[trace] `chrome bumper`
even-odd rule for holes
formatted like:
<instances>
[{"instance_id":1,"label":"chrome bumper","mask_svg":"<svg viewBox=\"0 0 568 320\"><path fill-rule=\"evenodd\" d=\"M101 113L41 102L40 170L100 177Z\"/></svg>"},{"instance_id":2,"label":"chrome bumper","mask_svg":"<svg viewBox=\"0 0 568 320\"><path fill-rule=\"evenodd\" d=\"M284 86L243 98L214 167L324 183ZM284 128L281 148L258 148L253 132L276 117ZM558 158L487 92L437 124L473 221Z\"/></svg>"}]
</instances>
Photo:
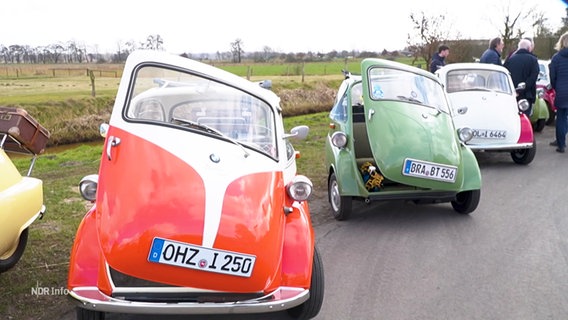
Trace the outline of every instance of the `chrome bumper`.
<instances>
[{"instance_id":1,"label":"chrome bumper","mask_svg":"<svg viewBox=\"0 0 568 320\"><path fill-rule=\"evenodd\" d=\"M519 144L466 144L467 148L468 147L473 151L511 151L521 149L528 149L533 147L533 143L523 143Z\"/></svg>"},{"instance_id":2,"label":"chrome bumper","mask_svg":"<svg viewBox=\"0 0 568 320\"><path fill-rule=\"evenodd\" d=\"M299 305L309 299L309 289L287 287L281 287L269 294L259 298L235 302L223 302L219 303L209 302L204 303L194 302L179 302L175 303L167 302L141 302L124 300L111 297L103 293L96 287L77 287L69 291L69 295L79 302L79 307L96 311L114 313L158 314L228 314L261 313L275 312L291 308Z\"/></svg>"}]
</instances>

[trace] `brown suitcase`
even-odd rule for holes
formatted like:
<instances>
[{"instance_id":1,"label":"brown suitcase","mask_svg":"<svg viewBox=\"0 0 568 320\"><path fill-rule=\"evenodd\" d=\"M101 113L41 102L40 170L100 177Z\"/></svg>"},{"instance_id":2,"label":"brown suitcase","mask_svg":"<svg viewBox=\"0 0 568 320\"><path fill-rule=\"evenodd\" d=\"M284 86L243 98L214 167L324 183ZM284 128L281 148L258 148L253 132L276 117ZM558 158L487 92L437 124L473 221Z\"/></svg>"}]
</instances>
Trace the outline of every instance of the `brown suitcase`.
<instances>
[{"instance_id":1,"label":"brown suitcase","mask_svg":"<svg viewBox=\"0 0 568 320\"><path fill-rule=\"evenodd\" d=\"M0 106L0 143L6 134L9 134L4 141L3 149L11 151L22 152L26 150L35 154L39 154L43 153L50 135L49 131L45 128L29 115L27 111L21 108L9 107Z\"/></svg>"}]
</instances>

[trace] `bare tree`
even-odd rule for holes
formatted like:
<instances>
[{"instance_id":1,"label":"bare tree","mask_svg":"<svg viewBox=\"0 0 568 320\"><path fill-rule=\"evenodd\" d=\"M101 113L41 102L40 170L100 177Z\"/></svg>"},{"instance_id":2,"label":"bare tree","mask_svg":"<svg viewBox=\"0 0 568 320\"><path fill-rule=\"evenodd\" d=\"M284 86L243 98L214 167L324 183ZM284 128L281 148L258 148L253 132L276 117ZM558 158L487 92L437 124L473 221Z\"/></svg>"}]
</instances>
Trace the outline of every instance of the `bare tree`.
<instances>
[{"instance_id":1,"label":"bare tree","mask_svg":"<svg viewBox=\"0 0 568 320\"><path fill-rule=\"evenodd\" d=\"M62 44L58 43L57 44L53 44L49 46L50 51L51 55L51 59L53 63L59 63L62 56L65 50L65 48Z\"/></svg>"},{"instance_id":2,"label":"bare tree","mask_svg":"<svg viewBox=\"0 0 568 320\"><path fill-rule=\"evenodd\" d=\"M154 35L150 35L146 38L146 42L141 46L146 49L159 50L163 50L163 38L158 34Z\"/></svg>"},{"instance_id":3,"label":"bare tree","mask_svg":"<svg viewBox=\"0 0 568 320\"><path fill-rule=\"evenodd\" d=\"M546 16L543 12L537 11L538 7L534 6L527 8L523 6L523 2L513 2L516 6L516 8L512 8L510 0L502 7L496 9L496 12L503 12L504 14L499 24L500 36L504 42L503 55L507 56L516 49L516 44L518 40L530 34L534 37L538 37L547 36L550 32L546 24L547 20Z\"/></svg>"},{"instance_id":4,"label":"bare tree","mask_svg":"<svg viewBox=\"0 0 568 320\"><path fill-rule=\"evenodd\" d=\"M563 33L568 31L568 6L565 10L566 14L565 17L562 18L562 24L561 28L554 34L558 37L563 34Z\"/></svg>"},{"instance_id":5,"label":"bare tree","mask_svg":"<svg viewBox=\"0 0 568 320\"><path fill-rule=\"evenodd\" d=\"M231 42L231 51L233 59L233 62L237 63L241 63L241 59L243 52L244 54L242 39L238 38L233 42Z\"/></svg>"},{"instance_id":6,"label":"bare tree","mask_svg":"<svg viewBox=\"0 0 568 320\"><path fill-rule=\"evenodd\" d=\"M23 59L24 51L24 50L23 46L19 45L10 45L8 48L10 52L11 61L9 62L14 63L21 63Z\"/></svg>"},{"instance_id":7,"label":"bare tree","mask_svg":"<svg viewBox=\"0 0 568 320\"><path fill-rule=\"evenodd\" d=\"M519 12L513 15L512 15L507 11L503 21L503 28L500 35L502 39L504 44L503 53L507 53L512 52L513 43L514 39L518 39L522 37L525 32L521 28L517 28L515 37L515 30L517 23L522 16L522 12Z\"/></svg>"},{"instance_id":8,"label":"bare tree","mask_svg":"<svg viewBox=\"0 0 568 320\"><path fill-rule=\"evenodd\" d=\"M263 57L264 61L268 62L269 61L273 58L274 58L275 54L274 50L268 46L264 46L263 49Z\"/></svg>"},{"instance_id":9,"label":"bare tree","mask_svg":"<svg viewBox=\"0 0 568 320\"><path fill-rule=\"evenodd\" d=\"M541 11L537 11L532 13L532 18L534 22L533 25L534 32L535 38L546 37L550 37L553 33L551 29L547 24L548 18L546 18L545 13Z\"/></svg>"},{"instance_id":10,"label":"bare tree","mask_svg":"<svg viewBox=\"0 0 568 320\"><path fill-rule=\"evenodd\" d=\"M446 28L445 23L445 18L443 15L433 16L426 16L424 12L420 12L419 14L413 13L409 14L413 25L414 35L408 34L408 38L407 43L409 48L412 52L414 57L413 64L420 58L423 58L427 65L431 61L432 57L437 51L438 46L449 39L449 28Z\"/></svg>"}]
</instances>

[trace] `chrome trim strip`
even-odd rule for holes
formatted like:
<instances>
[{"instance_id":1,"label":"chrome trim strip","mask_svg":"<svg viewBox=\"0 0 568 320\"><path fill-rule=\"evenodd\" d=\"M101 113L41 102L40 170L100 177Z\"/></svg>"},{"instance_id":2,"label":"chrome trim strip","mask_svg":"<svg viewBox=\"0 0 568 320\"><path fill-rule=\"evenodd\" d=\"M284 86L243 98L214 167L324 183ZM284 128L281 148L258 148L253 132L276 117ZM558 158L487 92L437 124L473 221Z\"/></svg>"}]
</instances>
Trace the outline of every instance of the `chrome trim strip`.
<instances>
[{"instance_id":1,"label":"chrome trim strip","mask_svg":"<svg viewBox=\"0 0 568 320\"><path fill-rule=\"evenodd\" d=\"M202 289L190 287L134 287L127 287L119 286L115 285L114 280L112 277L110 268L109 264L105 262L105 270L107 278L111 286L112 293L131 293L140 292L163 293L181 293L185 292L192 293L214 293L220 291Z\"/></svg>"},{"instance_id":2,"label":"chrome trim strip","mask_svg":"<svg viewBox=\"0 0 568 320\"><path fill-rule=\"evenodd\" d=\"M136 293L140 292L157 293L220 293L220 291L199 289L195 288L187 287L116 287L113 291L113 295L123 293Z\"/></svg>"},{"instance_id":3,"label":"chrome trim strip","mask_svg":"<svg viewBox=\"0 0 568 320\"><path fill-rule=\"evenodd\" d=\"M533 147L533 143L523 143L519 144L467 144L465 145L474 151L480 151L484 150L493 151L499 151L503 150L503 151L507 150L510 151L518 149L528 149Z\"/></svg>"},{"instance_id":4,"label":"chrome trim strip","mask_svg":"<svg viewBox=\"0 0 568 320\"><path fill-rule=\"evenodd\" d=\"M310 294L308 289L289 287L281 287L269 294L255 299L233 302L211 303L182 302L178 303L139 302L123 300L110 297L103 293L96 287L75 287L69 291L69 295L78 301L79 307L96 311L118 313L155 314L231 314L254 313L263 313L274 312L288 309L299 305L308 300Z\"/></svg>"}]
</instances>

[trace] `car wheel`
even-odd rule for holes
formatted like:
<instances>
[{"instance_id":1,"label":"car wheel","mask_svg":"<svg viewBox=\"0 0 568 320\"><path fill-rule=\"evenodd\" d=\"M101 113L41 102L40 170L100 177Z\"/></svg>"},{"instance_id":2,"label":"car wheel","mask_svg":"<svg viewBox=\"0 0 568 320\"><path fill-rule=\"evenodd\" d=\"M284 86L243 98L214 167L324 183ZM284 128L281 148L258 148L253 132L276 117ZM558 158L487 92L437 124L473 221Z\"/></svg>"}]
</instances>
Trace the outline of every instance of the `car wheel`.
<instances>
[{"instance_id":1,"label":"car wheel","mask_svg":"<svg viewBox=\"0 0 568 320\"><path fill-rule=\"evenodd\" d=\"M479 203L480 199L480 193L481 193L479 189L475 190L464 191L457 194L455 200L451 201L452 207L459 213L464 214L468 214L474 211L477 207Z\"/></svg>"},{"instance_id":2,"label":"car wheel","mask_svg":"<svg viewBox=\"0 0 568 320\"><path fill-rule=\"evenodd\" d=\"M300 320L306 320L315 317L319 312L323 303L324 295L324 279L323 264L316 246L314 249L314 253L310 289L310 298L302 304L288 310L288 313L292 318Z\"/></svg>"},{"instance_id":3,"label":"car wheel","mask_svg":"<svg viewBox=\"0 0 568 320\"><path fill-rule=\"evenodd\" d=\"M329 179L328 188L328 198L332 209L332 213L335 219L340 221L348 219L351 213L352 205L352 198L348 196L341 196L335 173L332 173Z\"/></svg>"},{"instance_id":4,"label":"car wheel","mask_svg":"<svg viewBox=\"0 0 568 320\"><path fill-rule=\"evenodd\" d=\"M526 165L532 162L536 154L536 143L533 142L533 146L532 148L515 150L511 152L511 156L514 162L518 164Z\"/></svg>"},{"instance_id":5,"label":"car wheel","mask_svg":"<svg viewBox=\"0 0 568 320\"><path fill-rule=\"evenodd\" d=\"M555 125L556 111L552 109L552 107L548 101L546 103L549 113L549 117L547 121L546 120L546 125L551 126Z\"/></svg>"},{"instance_id":6,"label":"car wheel","mask_svg":"<svg viewBox=\"0 0 568 320\"><path fill-rule=\"evenodd\" d=\"M544 128L546 124L546 119L539 119L533 124L533 128L534 132L541 132Z\"/></svg>"},{"instance_id":7,"label":"car wheel","mask_svg":"<svg viewBox=\"0 0 568 320\"><path fill-rule=\"evenodd\" d=\"M78 307L76 309L76 319L79 320L104 320L106 315L102 312L85 309Z\"/></svg>"},{"instance_id":8,"label":"car wheel","mask_svg":"<svg viewBox=\"0 0 568 320\"><path fill-rule=\"evenodd\" d=\"M10 269L15 266L22 256L24 252L27 243L28 235L28 227L21 232L16 248L13 252L5 254L7 255L0 258L0 273L4 272Z\"/></svg>"}]
</instances>

